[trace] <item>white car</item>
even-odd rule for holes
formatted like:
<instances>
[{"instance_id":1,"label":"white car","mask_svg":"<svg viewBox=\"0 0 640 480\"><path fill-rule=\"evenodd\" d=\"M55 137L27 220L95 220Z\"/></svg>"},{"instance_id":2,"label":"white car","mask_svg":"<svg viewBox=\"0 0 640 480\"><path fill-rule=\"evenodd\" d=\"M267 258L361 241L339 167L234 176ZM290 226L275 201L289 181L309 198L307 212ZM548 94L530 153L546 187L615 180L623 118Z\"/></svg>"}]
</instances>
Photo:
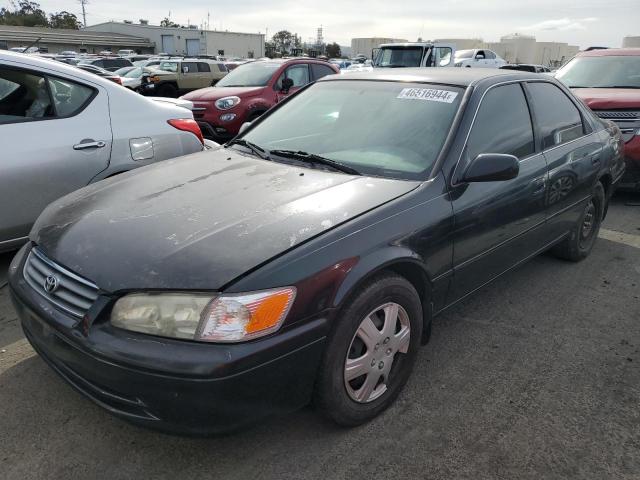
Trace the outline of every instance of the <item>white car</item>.
<instances>
[{"instance_id":1,"label":"white car","mask_svg":"<svg viewBox=\"0 0 640 480\"><path fill-rule=\"evenodd\" d=\"M25 242L32 223L49 203L77 189L102 179L151 163L200 151L205 148L201 132L190 110L180 105L152 100L103 78L60 62L8 52L0 52L0 206L0 251L14 248Z\"/></svg>"},{"instance_id":2,"label":"white car","mask_svg":"<svg viewBox=\"0 0 640 480\"><path fill-rule=\"evenodd\" d=\"M499 68L507 64L506 61L491 50L485 49L472 49L468 50L457 50L454 57L454 67L477 68Z\"/></svg>"}]
</instances>

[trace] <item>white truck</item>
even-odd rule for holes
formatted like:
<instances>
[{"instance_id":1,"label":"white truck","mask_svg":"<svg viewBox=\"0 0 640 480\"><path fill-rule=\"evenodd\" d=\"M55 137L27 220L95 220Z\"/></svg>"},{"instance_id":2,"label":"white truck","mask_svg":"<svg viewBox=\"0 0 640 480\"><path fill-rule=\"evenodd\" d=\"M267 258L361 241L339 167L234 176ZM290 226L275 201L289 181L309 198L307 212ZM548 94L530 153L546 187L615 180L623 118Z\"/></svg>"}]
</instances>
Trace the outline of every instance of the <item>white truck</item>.
<instances>
[{"instance_id":1,"label":"white truck","mask_svg":"<svg viewBox=\"0 0 640 480\"><path fill-rule=\"evenodd\" d=\"M447 43L421 42L411 42L407 43L396 43L382 44L372 52L373 68L431 67L449 67L454 65L455 45Z\"/></svg>"}]
</instances>

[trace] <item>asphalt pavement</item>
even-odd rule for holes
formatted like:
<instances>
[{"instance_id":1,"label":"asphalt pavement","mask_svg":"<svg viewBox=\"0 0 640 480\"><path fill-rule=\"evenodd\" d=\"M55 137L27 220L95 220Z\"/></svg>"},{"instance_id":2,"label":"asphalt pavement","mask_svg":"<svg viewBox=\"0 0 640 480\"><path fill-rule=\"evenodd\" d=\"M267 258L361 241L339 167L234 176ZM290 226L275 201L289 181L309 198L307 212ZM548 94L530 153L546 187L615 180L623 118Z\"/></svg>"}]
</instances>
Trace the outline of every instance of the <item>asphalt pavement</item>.
<instances>
[{"instance_id":1,"label":"asphalt pavement","mask_svg":"<svg viewBox=\"0 0 640 480\"><path fill-rule=\"evenodd\" d=\"M354 429L341 429L320 418L311 408L269 420L239 434L207 439L182 438L148 431L116 419L71 389L36 356L23 338L6 288L0 288L0 475L2 479L227 479L451 479L455 478L540 479L640 479L640 195L616 196L594 250L588 259L576 264L560 261L546 254L510 273L435 320L432 340L420 353L413 376L394 406L370 424ZM2 286L10 256L0 256L0 284Z\"/></svg>"}]
</instances>

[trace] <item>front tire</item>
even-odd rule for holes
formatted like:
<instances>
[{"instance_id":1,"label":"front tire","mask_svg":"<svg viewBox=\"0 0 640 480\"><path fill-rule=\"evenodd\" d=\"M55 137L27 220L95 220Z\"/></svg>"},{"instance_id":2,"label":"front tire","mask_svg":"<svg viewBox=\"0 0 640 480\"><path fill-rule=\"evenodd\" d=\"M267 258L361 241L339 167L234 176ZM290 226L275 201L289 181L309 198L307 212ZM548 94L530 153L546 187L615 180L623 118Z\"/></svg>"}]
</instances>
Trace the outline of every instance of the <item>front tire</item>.
<instances>
[{"instance_id":1,"label":"front tire","mask_svg":"<svg viewBox=\"0 0 640 480\"><path fill-rule=\"evenodd\" d=\"M582 260L588 256L593 248L599 232L604 213L606 200L603 186L599 181L595 187L592 195L584 209L578 221L567 238L553 248L551 252L559 258L575 262Z\"/></svg>"},{"instance_id":2,"label":"front tire","mask_svg":"<svg viewBox=\"0 0 640 480\"><path fill-rule=\"evenodd\" d=\"M361 288L341 311L336 319L337 324L330 335L320 368L314 394L314 404L327 417L342 426L356 426L373 419L392 404L409 378L421 342L423 318L421 301L413 285L402 277L390 273L377 277Z\"/></svg>"},{"instance_id":3,"label":"front tire","mask_svg":"<svg viewBox=\"0 0 640 480\"><path fill-rule=\"evenodd\" d=\"M158 88L157 93L158 96L163 97L176 98L178 93L177 88L174 86L170 84L163 84Z\"/></svg>"}]
</instances>

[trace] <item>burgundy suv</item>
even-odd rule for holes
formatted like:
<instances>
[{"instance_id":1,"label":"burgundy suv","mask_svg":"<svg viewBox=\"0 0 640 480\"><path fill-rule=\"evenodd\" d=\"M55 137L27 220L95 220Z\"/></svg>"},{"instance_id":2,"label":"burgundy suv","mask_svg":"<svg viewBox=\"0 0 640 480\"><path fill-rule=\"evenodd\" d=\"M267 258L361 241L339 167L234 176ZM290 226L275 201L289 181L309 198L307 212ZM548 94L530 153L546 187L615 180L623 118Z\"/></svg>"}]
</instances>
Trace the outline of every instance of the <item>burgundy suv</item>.
<instances>
[{"instance_id":1,"label":"burgundy suv","mask_svg":"<svg viewBox=\"0 0 640 480\"><path fill-rule=\"evenodd\" d=\"M339 73L338 68L328 62L311 59L295 58L257 61L241 65L232 71L213 87L205 88L188 93L181 97L194 103L193 113L205 137L220 143L224 143L237 135L241 126L246 122L253 121L274 105L303 86L327 75Z\"/></svg>"},{"instance_id":2,"label":"burgundy suv","mask_svg":"<svg viewBox=\"0 0 640 480\"><path fill-rule=\"evenodd\" d=\"M640 48L627 48L623 49L606 49L581 52L557 72L556 77L564 83L596 113L600 118L610 120L617 124L621 131L625 142L626 173L619 188L640 190Z\"/></svg>"}]
</instances>

